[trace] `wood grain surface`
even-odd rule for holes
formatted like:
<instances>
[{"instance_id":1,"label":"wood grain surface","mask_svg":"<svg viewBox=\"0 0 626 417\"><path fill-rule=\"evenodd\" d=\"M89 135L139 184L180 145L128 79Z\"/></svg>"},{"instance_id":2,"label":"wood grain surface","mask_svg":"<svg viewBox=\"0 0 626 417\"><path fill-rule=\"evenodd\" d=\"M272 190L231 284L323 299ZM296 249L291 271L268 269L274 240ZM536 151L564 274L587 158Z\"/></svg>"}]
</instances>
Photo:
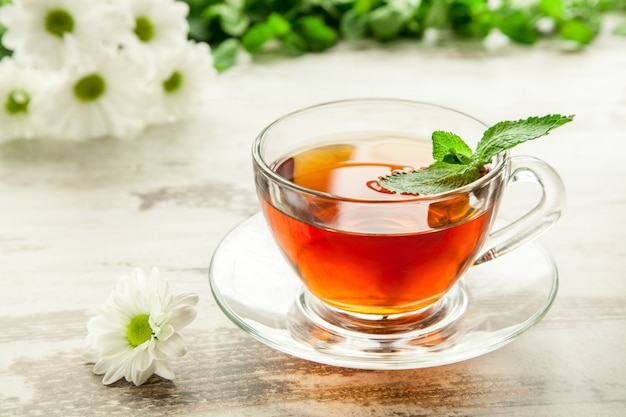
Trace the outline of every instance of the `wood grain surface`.
<instances>
[{"instance_id":1,"label":"wood grain surface","mask_svg":"<svg viewBox=\"0 0 626 417\"><path fill-rule=\"evenodd\" d=\"M220 75L208 103L197 118L181 124L155 127L133 141L98 140L88 143L17 142L0 146L0 415L33 416L497 416L626 416L626 245L626 196L624 156L626 152L626 40L606 33L584 52L566 53L551 45L529 48L514 47L491 53L457 45L434 48L413 43L390 45L344 44L327 53L292 59L267 59L240 65ZM541 239L556 259L560 273L560 290L552 309L540 323L516 341L490 354L449 366L401 371L367 371L326 366L295 358L266 347L233 325L216 306L208 286L208 269L212 253L229 230L258 210L251 169L250 146L253 138L269 122L289 111L322 101L365 96L406 98L437 103L465 111L488 123L546 113L576 113L575 122L554 132L548 139L526 144L517 153L536 155L553 165L562 176L568 189L568 206L559 224ZM187 355L171 363L178 377L171 382L154 376L140 388L123 381L105 387L81 359L87 322L106 299L120 275L135 267L149 268L157 265L176 291L191 290L201 295L197 319L182 332L190 347ZM508 204L513 211L522 202L512 196Z\"/></svg>"}]
</instances>

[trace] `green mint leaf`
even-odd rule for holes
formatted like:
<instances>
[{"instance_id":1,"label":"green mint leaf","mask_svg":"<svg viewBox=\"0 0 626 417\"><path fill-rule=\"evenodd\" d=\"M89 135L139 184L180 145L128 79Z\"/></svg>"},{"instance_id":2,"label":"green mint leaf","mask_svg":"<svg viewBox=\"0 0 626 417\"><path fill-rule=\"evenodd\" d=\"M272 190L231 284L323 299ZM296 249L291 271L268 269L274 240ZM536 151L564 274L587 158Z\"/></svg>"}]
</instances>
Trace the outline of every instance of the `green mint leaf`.
<instances>
[{"instance_id":1,"label":"green mint leaf","mask_svg":"<svg viewBox=\"0 0 626 417\"><path fill-rule=\"evenodd\" d=\"M323 19L316 16L306 16L298 20L295 26L298 33L306 42L309 51L320 52L328 49L336 43L338 39L338 35L334 28L326 24Z\"/></svg>"},{"instance_id":2,"label":"green mint leaf","mask_svg":"<svg viewBox=\"0 0 626 417\"><path fill-rule=\"evenodd\" d=\"M564 116L555 114L541 117L532 117L516 121L504 121L498 123L486 130L482 138L478 144L474 157L477 164L482 165L490 163L493 157L499 153L512 148L524 142L538 138L547 135L551 130L571 121L572 121L574 116Z\"/></svg>"},{"instance_id":3,"label":"green mint leaf","mask_svg":"<svg viewBox=\"0 0 626 417\"><path fill-rule=\"evenodd\" d=\"M272 13L268 16L267 23L272 29L272 31L276 37L281 37L286 35L290 33L292 29L290 22L280 15L276 13Z\"/></svg>"},{"instance_id":4,"label":"green mint leaf","mask_svg":"<svg viewBox=\"0 0 626 417\"><path fill-rule=\"evenodd\" d=\"M564 39L573 41L577 42L582 45L586 45L592 42L595 37L597 33L591 25L586 22L578 20L568 20L563 23L559 31L560 36Z\"/></svg>"},{"instance_id":5,"label":"green mint leaf","mask_svg":"<svg viewBox=\"0 0 626 417\"><path fill-rule=\"evenodd\" d=\"M354 3L352 10L358 15L363 16L367 14L367 13L371 11L371 9L377 5L375 1L373 0L355 0Z\"/></svg>"},{"instance_id":6,"label":"green mint leaf","mask_svg":"<svg viewBox=\"0 0 626 417\"><path fill-rule=\"evenodd\" d=\"M289 36L292 30L291 24L283 17L277 13L271 13L265 21L254 25L246 31L241 40L242 44L247 51L252 54L257 53L268 42L273 39L282 38Z\"/></svg>"},{"instance_id":7,"label":"green mint leaf","mask_svg":"<svg viewBox=\"0 0 626 417\"><path fill-rule=\"evenodd\" d=\"M450 3L448 15L449 25L453 31L460 37L467 38L475 38L482 39L486 37L492 29L494 25L494 19L493 15L497 12L488 8L484 0L457 0Z\"/></svg>"},{"instance_id":8,"label":"green mint leaf","mask_svg":"<svg viewBox=\"0 0 626 417\"><path fill-rule=\"evenodd\" d=\"M527 11L516 9L505 9L499 13L496 19L496 26L507 36L518 43L530 45L536 43L538 39L538 35L536 30L534 21Z\"/></svg>"},{"instance_id":9,"label":"green mint leaf","mask_svg":"<svg viewBox=\"0 0 626 417\"><path fill-rule=\"evenodd\" d=\"M401 11L394 8L388 5L375 8L369 15L369 26L374 37L379 40L391 40L397 38L399 34L406 22L406 18Z\"/></svg>"},{"instance_id":10,"label":"green mint leaf","mask_svg":"<svg viewBox=\"0 0 626 417\"><path fill-rule=\"evenodd\" d=\"M564 5L562 0L540 0L539 5L539 10L548 16L556 19L560 19L563 14Z\"/></svg>"},{"instance_id":11,"label":"green mint leaf","mask_svg":"<svg viewBox=\"0 0 626 417\"><path fill-rule=\"evenodd\" d=\"M564 116L555 114L541 117L532 117L516 121L504 121L496 124L486 130L473 153L467 144L456 134L440 130L434 132L432 136L433 146L433 157L437 161L425 168L419 170L395 173L378 180L379 185L389 191L406 194L436 194L456 189L477 180L480 176L486 164L490 163L494 156L517 145L546 135L553 129L573 120L574 116Z\"/></svg>"},{"instance_id":12,"label":"green mint leaf","mask_svg":"<svg viewBox=\"0 0 626 417\"><path fill-rule=\"evenodd\" d=\"M216 4L206 9L204 13L204 18L210 18L216 15L219 19L220 25L223 31L230 36L237 37L243 35L247 28L249 27L250 23L249 17L245 15L243 9L237 7L228 3L222 3L220 4Z\"/></svg>"},{"instance_id":13,"label":"green mint leaf","mask_svg":"<svg viewBox=\"0 0 626 417\"><path fill-rule=\"evenodd\" d=\"M239 42L233 38L229 38L211 50L211 55L212 53L214 63L214 67L217 71L221 72L235 65L237 61L237 57L239 48Z\"/></svg>"},{"instance_id":14,"label":"green mint leaf","mask_svg":"<svg viewBox=\"0 0 626 417\"><path fill-rule=\"evenodd\" d=\"M424 20L424 26L428 28L437 28L441 29L445 28L448 24L450 4L447 0L433 0L430 8L426 14Z\"/></svg>"},{"instance_id":15,"label":"green mint leaf","mask_svg":"<svg viewBox=\"0 0 626 417\"><path fill-rule=\"evenodd\" d=\"M258 23L248 29L241 39L242 44L245 49L251 54L258 52L264 44L273 39L274 33L270 25L264 22L262 23Z\"/></svg>"},{"instance_id":16,"label":"green mint leaf","mask_svg":"<svg viewBox=\"0 0 626 417\"><path fill-rule=\"evenodd\" d=\"M352 10L348 10L342 17L340 23L340 33L347 39L357 39L362 37L366 34L368 21L368 15L360 15Z\"/></svg>"},{"instance_id":17,"label":"green mint leaf","mask_svg":"<svg viewBox=\"0 0 626 417\"><path fill-rule=\"evenodd\" d=\"M302 55L306 53L308 48L307 43L301 36L294 32L290 32L281 38L283 50L290 56L298 56Z\"/></svg>"},{"instance_id":18,"label":"green mint leaf","mask_svg":"<svg viewBox=\"0 0 626 417\"><path fill-rule=\"evenodd\" d=\"M456 134L439 130L432 133L433 149L432 156L437 161L455 164L469 164L472 159L473 153L470 147Z\"/></svg>"},{"instance_id":19,"label":"green mint leaf","mask_svg":"<svg viewBox=\"0 0 626 417\"><path fill-rule=\"evenodd\" d=\"M205 20L200 16L189 16L187 20L189 25L189 31L188 36L197 42L207 42L210 38L210 33L207 27ZM0 25L0 57L2 57L2 53L1 50L3 49L1 45L2 39L2 28Z\"/></svg>"},{"instance_id":20,"label":"green mint leaf","mask_svg":"<svg viewBox=\"0 0 626 417\"><path fill-rule=\"evenodd\" d=\"M399 193L414 194L436 194L458 188L470 183L478 179L480 170L471 165L454 164L450 164L442 162L436 162L424 169L407 172L399 172L382 178L378 181L381 186L387 190Z\"/></svg>"}]
</instances>

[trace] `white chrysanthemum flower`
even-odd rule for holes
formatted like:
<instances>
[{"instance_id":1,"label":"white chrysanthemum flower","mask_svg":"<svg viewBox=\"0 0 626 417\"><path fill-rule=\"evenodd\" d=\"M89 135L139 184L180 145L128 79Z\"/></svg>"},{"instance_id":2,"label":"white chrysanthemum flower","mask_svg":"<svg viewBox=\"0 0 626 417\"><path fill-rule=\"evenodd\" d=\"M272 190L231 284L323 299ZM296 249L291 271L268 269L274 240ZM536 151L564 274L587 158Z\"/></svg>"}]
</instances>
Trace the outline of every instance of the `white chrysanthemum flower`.
<instances>
[{"instance_id":1,"label":"white chrysanthemum flower","mask_svg":"<svg viewBox=\"0 0 626 417\"><path fill-rule=\"evenodd\" d=\"M214 68L209 46L205 43L197 43L189 41L182 47L164 59L160 68L156 75L156 85L153 89L155 106L153 114L150 120L155 123L172 122L186 118L198 111L208 97L211 85L217 72Z\"/></svg>"},{"instance_id":2,"label":"white chrysanthemum flower","mask_svg":"<svg viewBox=\"0 0 626 417\"><path fill-rule=\"evenodd\" d=\"M59 69L68 58L68 54L87 56L114 50L119 46L123 36L132 26L132 22L114 8L110 2L98 0L14 0L13 3L0 8L0 21L8 30L3 36L2 41L6 48L12 50L16 59L26 62L55 69ZM68 43L68 38L74 41ZM72 48L78 48L78 53Z\"/></svg>"},{"instance_id":3,"label":"white chrysanthemum flower","mask_svg":"<svg viewBox=\"0 0 626 417\"><path fill-rule=\"evenodd\" d=\"M99 315L89 321L87 342L91 345L83 356L86 361L94 364L93 373L100 375L104 374L103 384L108 385L122 378L137 385L142 385L153 373L170 380L176 376L166 361L172 357L183 357L186 353L186 347L179 331L193 321L196 315L196 305L199 299L196 294L186 292L175 295L170 294L168 282L161 279L158 268L153 268L150 275L146 276L141 269L134 269L130 276L123 275Z\"/></svg>"},{"instance_id":4,"label":"white chrysanthemum flower","mask_svg":"<svg viewBox=\"0 0 626 417\"><path fill-rule=\"evenodd\" d=\"M123 46L128 50L130 55L140 62L145 61L151 62L158 67L162 57L181 47L186 43L189 30L189 25L186 18L189 11L187 3L171 0L116 0L124 2L129 11L130 18L133 22L133 36L127 37Z\"/></svg>"},{"instance_id":5,"label":"white chrysanthemum flower","mask_svg":"<svg viewBox=\"0 0 626 417\"><path fill-rule=\"evenodd\" d=\"M146 126L146 111L149 89L147 82L141 68L136 65L131 65L125 54L119 53L101 56L97 59L84 61L67 67L60 82L51 87L47 99L33 101L33 108L41 114L49 135L58 139L77 141L106 136L121 138L132 138Z\"/></svg>"},{"instance_id":6,"label":"white chrysanthemum flower","mask_svg":"<svg viewBox=\"0 0 626 417\"><path fill-rule=\"evenodd\" d=\"M38 135L41 125L39 114L32 111L32 101L44 96L50 75L32 68L21 66L13 59L6 57L0 61L0 142L9 141L15 139L32 139Z\"/></svg>"}]
</instances>

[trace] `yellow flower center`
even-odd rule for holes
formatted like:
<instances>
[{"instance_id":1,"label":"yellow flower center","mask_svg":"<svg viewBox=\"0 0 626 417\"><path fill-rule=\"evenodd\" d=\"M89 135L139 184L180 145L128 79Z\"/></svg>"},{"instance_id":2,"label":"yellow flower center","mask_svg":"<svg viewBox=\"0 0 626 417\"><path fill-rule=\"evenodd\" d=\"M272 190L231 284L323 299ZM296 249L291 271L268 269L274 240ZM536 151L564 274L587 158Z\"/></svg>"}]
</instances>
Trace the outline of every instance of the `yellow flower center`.
<instances>
[{"instance_id":1,"label":"yellow flower center","mask_svg":"<svg viewBox=\"0 0 626 417\"><path fill-rule=\"evenodd\" d=\"M96 100L103 95L106 90L106 81L98 74L93 73L82 78L74 85L74 92L76 97L81 101L87 102Z\"/></svg>"},{"instance_id":2,"label":"yellow flower center","mask_svg":"<svg viewBox=\"0 0 626 417\"><path fill-rule=\"evenodd\" d=\"M133 317L127 327L126 332L126 337L128 341L131 346L136 347L142 344L150 339L153 335L153 331L149 323L149 314L143 314Z\"/></svg>"},{"instance_id":3,"label":"yellow flower center","mask_svg":"<svg viewBox=\"0 0 626 417\"><path fill-rule=\"evenodd\" d=\"M7 99L5 106L6 111L10 114L27 113L29 102L30 104L30 96L24 90L20 89L14 89L8 94Z\"/></svg>"},{"instance_id":4,"label":"yellow flower center","mask_svg":"<svg viewBox=\"0 0 626 417\"><path fill-rule=\"evenodd\" d=\"M148 42L153 39L154 35L154 27L152 23L148 18L144 16L136 17L134 32L139 39L143 42Z\"/></svg>"},{"instance_id":5,"label":"yellow flower center","mask_svg":"<svg viewBox=\"0 0 626 417\"><path fill-rule=\"evenodd\" d=\"M166 93L171 93L177 91L182 86L183 82L183 76L180 72L176 71L171 74L171 75L168 79L163 82L163 87Z\"/></svg>"},{"instance_id":6,"label":"yellow flower center","mask_svg":"<svg viewBox=\"0 0 626 417\"><path fill-rule=\"evenodd\" d=\"M64 33L72 32L74 27L74 20L71 14L67 11L60 8L56 8L49 11L45 19L45 24L46 30L52 34L61 38L63 37Z\"/></svg>"}]
</instances>

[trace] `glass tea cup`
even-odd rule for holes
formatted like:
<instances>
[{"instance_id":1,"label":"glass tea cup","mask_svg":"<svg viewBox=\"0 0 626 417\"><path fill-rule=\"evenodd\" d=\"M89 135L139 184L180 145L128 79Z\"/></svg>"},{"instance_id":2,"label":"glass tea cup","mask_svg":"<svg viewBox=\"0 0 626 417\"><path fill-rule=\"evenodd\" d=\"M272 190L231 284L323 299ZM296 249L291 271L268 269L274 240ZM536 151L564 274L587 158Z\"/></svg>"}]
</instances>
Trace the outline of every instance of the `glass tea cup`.
<instances>
[{"instance_id":1,"label":"glass tea cup","mask_svg":"<svg viewBox=\"0 0 626 417\"><path fill-rule=\"evenodd\" d=\"M546 163L536 158L512 156L507 152L497 155L479 179L458 189L434 195L405 195L387 192L375 180L396 170L417 169L432 163L432 132L436 130L450 131L460 136L474 149L487 126L474 118L458 111L432 104L392 99L355 99L326 103L298 110L278 119L263 130L253 143L253 160L257 193L269 228L282 253L301 279L311 304L324 319L359 329L382 329L395 323L425 323L437 315L454 288L468 268L489 261L525 244L546 230L558 220L564 201L564 187L557 173ZM496 230L494 224L505 188L519 182L531 182L538 186L542 197L537 205L512 223Z\"/></svg>"}]
</instances>

